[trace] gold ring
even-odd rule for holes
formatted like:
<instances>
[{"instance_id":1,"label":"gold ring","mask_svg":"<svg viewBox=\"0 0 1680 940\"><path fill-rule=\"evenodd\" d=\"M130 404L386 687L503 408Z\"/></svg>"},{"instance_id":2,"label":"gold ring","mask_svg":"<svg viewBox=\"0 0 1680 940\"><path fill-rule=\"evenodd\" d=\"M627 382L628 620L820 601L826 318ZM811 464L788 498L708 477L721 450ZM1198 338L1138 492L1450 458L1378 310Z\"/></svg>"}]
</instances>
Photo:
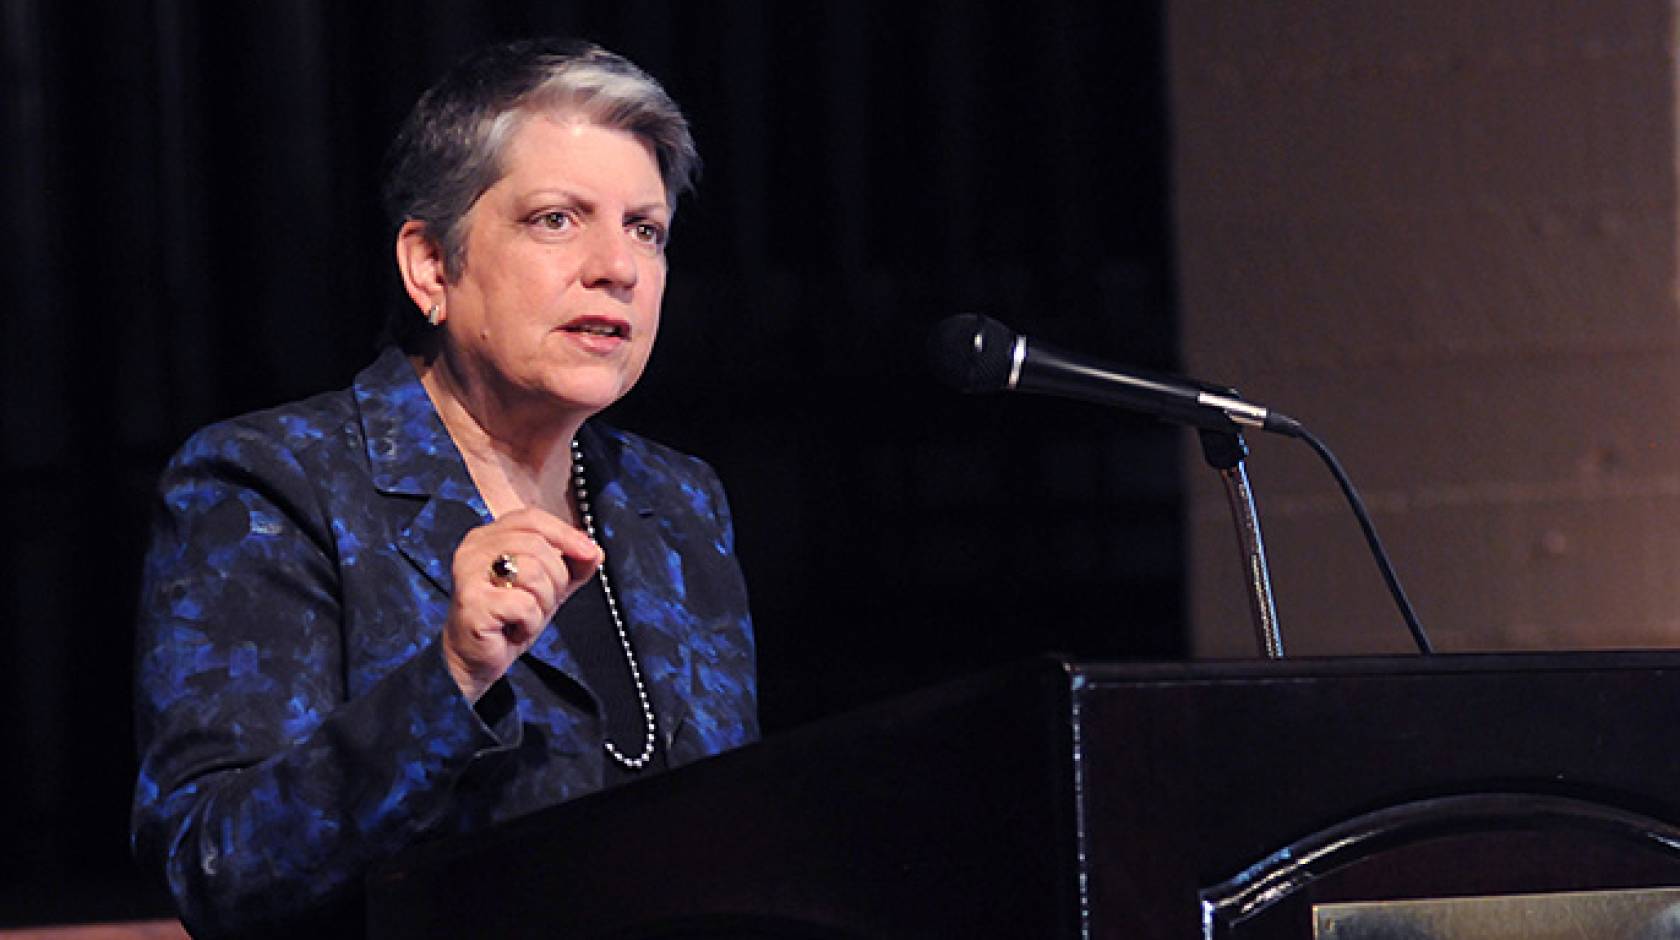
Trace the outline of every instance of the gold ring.
<instances>
[{"instance_id":1,"label":"gold ring","mask_svg":"<svg viewBox=\"0 0 1680 940\"><path fill-rule=\"evenodd\" d=\"M491 582L502 587L513 587L517 581L519 570L516 560L511 554L502 553L491 561L489 568Z\"/></svg>"}]
</instances>

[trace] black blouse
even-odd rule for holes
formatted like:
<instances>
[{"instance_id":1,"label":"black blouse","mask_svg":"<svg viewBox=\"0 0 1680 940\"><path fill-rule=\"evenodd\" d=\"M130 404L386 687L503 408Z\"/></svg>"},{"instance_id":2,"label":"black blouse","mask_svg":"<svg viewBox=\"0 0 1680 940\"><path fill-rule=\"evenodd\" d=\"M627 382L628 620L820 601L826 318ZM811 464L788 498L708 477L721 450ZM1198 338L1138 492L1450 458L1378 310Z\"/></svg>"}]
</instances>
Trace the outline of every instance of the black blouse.
<instances>
[{"instance_id":1,"label":"black blouse","mask_svg":"<svg viewBox=\"0 0 1680 940\"><path fill-rule=\"evenodd\" d=\"M551 626L575 655L586 683L596 694L602 709L601 724L605 735L621 754L631 757L641 754L646 733L645 720L628 663L609 609L601 578L598 574L574 593L558 610ZM610 784L638 778L667 767L664 749L659 746L657 732L653 758L643 769L632 771L608 756L605 763L604 782Z\"/></svg>"}]
</instances>

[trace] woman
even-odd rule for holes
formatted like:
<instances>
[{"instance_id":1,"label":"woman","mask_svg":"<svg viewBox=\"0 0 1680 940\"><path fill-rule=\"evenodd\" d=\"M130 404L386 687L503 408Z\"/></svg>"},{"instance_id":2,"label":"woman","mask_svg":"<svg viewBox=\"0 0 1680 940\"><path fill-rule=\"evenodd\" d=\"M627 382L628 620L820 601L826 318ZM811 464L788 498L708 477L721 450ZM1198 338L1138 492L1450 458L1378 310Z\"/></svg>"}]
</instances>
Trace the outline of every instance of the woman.
<instances>
[{"instance_id":1,"label":"woman","mask_svg":"<svg viewBox=\"0 0 1680 940\"><path fill-rule=\"evenodd\" d=\"M582 43L521 42L488 49L460 65L423 96L395 143L386 194L397 223L396 262L415 311L393 331L398 338L348 389L210 427L189 441L166 469L142 602L137 690L141 769L133 814L136 855L165 874L187 926L199 933L296 928L305 919L350 923L366 869L419 839L477 829L599 788L741 745L757 737L752 637L724 493L705 464L589 419L636 384L657 333L671 214L698 161L684 118L662 88L624 59Z\"/></svg>"}]
</instances>

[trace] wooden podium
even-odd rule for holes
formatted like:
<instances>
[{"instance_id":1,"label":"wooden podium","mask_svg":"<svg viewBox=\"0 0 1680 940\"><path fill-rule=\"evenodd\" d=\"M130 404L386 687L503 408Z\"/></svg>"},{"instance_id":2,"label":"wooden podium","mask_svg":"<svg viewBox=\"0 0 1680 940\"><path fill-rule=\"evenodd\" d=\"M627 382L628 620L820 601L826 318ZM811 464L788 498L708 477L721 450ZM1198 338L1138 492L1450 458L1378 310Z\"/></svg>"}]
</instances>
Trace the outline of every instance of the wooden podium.
<instances>
[{"instance_id":1,"label":"wooden podium","mask_svg":"<svg viewBox=\"0 0 1680 940\"><path fill-rule=\"evenodd\" d=\"M1568 899L1589 891L1680 886L1680 654L1616 653L1140 665L1086 664L1043 658L803 728L752 747L543 812L504 829L421 848L378 871L367 882L371 937L798 938L1138 938L1367 936L1315 927L1315 905L1531 894Z\"/></svg>"}]
</instances>

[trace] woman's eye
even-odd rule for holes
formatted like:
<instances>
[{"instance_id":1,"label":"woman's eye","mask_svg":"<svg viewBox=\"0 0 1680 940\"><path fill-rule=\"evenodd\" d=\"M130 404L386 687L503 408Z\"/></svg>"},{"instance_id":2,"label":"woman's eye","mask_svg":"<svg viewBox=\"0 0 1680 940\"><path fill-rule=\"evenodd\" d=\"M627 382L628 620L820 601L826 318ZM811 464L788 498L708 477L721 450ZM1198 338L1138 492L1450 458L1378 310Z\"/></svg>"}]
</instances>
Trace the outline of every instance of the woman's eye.
<instances>
[{"instance_id":1,"label":"woman's eye","mask_svg":"<svg viewBox=\"0 0 1680 940\"><path fill-rule=\"evenodd\" d=\"M653 247L664 247L666 240L666 230L658 224L650 221L637 221L630 224L630 232L637 241Z\"/></svg>"},{"instance_id":2,"label":"woman's eye","mask_svg":"<svg viewBox=\"0 0 1680 940\"><path fill-rule=\"evenodd\" d=\"M564 211L554 210L540 213L533 217L532 223L542 228L552 230L560 230L570 226L570 218Z\"/></svg>"}]
</instances>

